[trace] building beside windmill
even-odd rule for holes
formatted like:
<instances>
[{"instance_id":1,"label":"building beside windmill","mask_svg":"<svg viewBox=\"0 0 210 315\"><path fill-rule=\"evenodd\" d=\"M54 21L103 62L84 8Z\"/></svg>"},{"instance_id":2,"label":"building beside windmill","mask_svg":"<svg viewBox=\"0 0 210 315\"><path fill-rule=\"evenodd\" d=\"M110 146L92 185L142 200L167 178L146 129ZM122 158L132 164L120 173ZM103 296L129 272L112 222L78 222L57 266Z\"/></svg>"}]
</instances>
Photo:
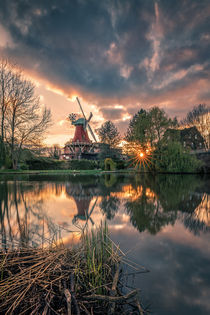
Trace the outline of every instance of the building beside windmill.
<instances>
[{"instance_id":1,"label":"building beside windmill","mask_svg":"<svg viewBox=\"0 0 210 315\"><path fill-rule=\"evenodd\" d=\"M92 129L89 123L93 115L91 112L88 119L87 119L78 98L76 98L83 116L83 118L77 118L77 115L73 113L69 115L69 119L71 122L71 124L75 126L75 131L74 136L70 141L66 143L64 148L64 152L61 156L62 160L81 159L96 159L98 154L99 149L99 145L97 142L96 138ZM89 130L93 140L90 140L88 133Z\"/></svg>"}]
</instances>

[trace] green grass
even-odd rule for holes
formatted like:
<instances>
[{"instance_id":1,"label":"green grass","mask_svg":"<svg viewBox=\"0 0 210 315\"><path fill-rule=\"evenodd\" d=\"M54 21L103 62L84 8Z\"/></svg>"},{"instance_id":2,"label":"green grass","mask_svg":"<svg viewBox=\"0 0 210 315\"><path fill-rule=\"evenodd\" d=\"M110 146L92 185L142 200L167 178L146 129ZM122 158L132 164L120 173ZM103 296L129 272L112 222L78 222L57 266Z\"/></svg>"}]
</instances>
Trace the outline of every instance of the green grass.
<instances>
[{"instance_id":1,"label":"green grass","mask_svg":"<svg viewBox=\"0 0 210 315\"><path fill-rule=\"evenodd\" d=\"M92 289L96 288L95 289L96 294L101 294L105 293L104 290L104 285L110 277L109 272L111 271L103 266L111 266L119 260L119 256L115 251L112 243L109 237L108 228L105 221L105 224L100 226L98 229L89 231L90 232L85 232L82 236L82 242L84 249L84 257L85 267L84 265L85 275L86 282L88 278L89 285Z\"/></svg>"},{"instance_id":2,"label":"green grass","mask_svg":"<svg viewBox=\"0 0 210 315\"><path fill-rule=\"evenodd\" d=\"M101 170L14 170L8 169L10 170L2 170L1 169L0 174L74 174L76 173L81 174L79 173L86 174L91 174L100 173L103 171Z\"/></svg>"},{"instance_id":3,"label":"green grass","mask_svg":"<svg viewBox=\"0 0 210 315\"><path fill-rule=\"evenodd\" d=\"M105 171L100 169L88 170L15 170L9 169L7 170L0 170L0 175L11 174L30 174L39 175L39 174L43 175L47 175L52 174L52 175L59 174L81 174L86 175L84 174L91 175L92 175L104 173L123 173L138 172L134 169L126 169L114 171Z\"/></svg>"}]
</instances>

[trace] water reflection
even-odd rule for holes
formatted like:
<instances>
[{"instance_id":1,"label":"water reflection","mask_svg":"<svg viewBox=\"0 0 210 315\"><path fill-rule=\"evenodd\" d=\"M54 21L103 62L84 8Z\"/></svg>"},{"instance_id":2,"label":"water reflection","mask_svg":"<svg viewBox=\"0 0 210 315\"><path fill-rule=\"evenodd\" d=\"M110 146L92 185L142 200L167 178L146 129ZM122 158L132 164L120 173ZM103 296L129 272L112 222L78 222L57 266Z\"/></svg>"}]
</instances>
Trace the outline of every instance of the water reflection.
<instances>
[{"instance_id":1,"label":"water reflection","mask_svg":"<svg viewBox=\"0 0 210 315\"><path fill-rule=\"evenodd\" d=\"M186 227L190 229L191 232L197 233L200 231L210 231L210 220L209 216L210 210L209 195L204 192L197 192L197 188L203 184L202 180L196 176L166 176L152 177L148 175L137 179L132 183L131 198L124 204L130 217L132 224L141 232L146 230L155 235L158 232L165 226L169 224L174 225L177 219L182 220Z\"/></svg>"},{"instance_id":2,"label":"water reflection","mask_svg":"<svg viewBox=\"0 0 210 315\"><path fill-rule=\"evenodd\" d=\"M27 181L5 178L0 181L0 216L1 242L3 247L14 246L41 246L48 240L58 240L61 236L70 237L69 232L78 232L75 226L80 229L89 224L93 226L104 219L113 220L116 215L126 215L132 225L140 232L146 231L154 235L158 233L165 227L169 225L174 225L177 220L181 221L188 230L195 234L210 231L210 194L208 190L208 181L200 177L192 175L162 175L154 177L148 174L135 176L116 176L112 174L107 174L103 176L74 176L41 178L33 176L29 176Z\"/></svg>"},{"instance_id":3,"label":"water reflection","mask_svg":"<svg viewBox=\"0 0 210 315\"><path fill-rule=\"evenodd\" d=\"M138 275L136 284L141 290L145 304L149 303L154 314L166 315L171 314L209 314L210 306L208 294L209 290L210 275L209 271L210 255L209 243L210 239L210 179L192 175L160 175L155 177L148 174L135 176L116 176L112 173L101 176L30 176L22 178L0 177L0 239L1 245L5 250L10 247L27 246L44 246L53 241L57 242L61 238L66 245L78 242L81 230L87 226L95 228L101 221L107 219L112 238L125 252L129 252L129 258L151 270L147 275Z\"/></svg>"}]
</instances>

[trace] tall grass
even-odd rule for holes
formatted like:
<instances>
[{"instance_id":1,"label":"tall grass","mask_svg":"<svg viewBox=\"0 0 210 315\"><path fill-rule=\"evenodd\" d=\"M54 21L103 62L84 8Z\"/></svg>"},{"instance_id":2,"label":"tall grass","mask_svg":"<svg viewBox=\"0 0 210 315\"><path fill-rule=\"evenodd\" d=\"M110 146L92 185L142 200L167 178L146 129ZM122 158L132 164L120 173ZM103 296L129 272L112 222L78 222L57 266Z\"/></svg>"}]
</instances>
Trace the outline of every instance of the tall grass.
<instances>
[{"instance_id":1,"label":"tall grass","mask_svg":"<svg viewBox=\"0 0 210 315\"><path fill-rule=\"evenodd\" d=\"M37 314L58 314L71 314L71 309L74 314L105 314L105 308L110 310L107 314L121 314L122 306L129 300L129 306L139 314L136 302L136 291L130 292L125 296L119 293L119 271L120 257L121 253L117 246L110 239L107 224L106 222L96 229L87 230L82 233L81 242L78 247L66 248L61 243L57 246L53 245L48 248L33 249L25 248L10 252L0 252L0 314L31 314L32 310ZM133 307L131 298L133 298ZM114 308L115 313L112 312Z\"/></svg>"},{"instance_id":2,"label":"tall grass","mask_svg":"<svg viewBox=\"0 0 210 315\"><path fill-rule=\"evenodd\" d=\"M102 294L106 290L104 285L109 277L111 271L111 267L115 262L119 261L119 257L118 253L114 249L113 244L110 240L106 221L103 226L102 222L98 229L93 229L90 231L86 231L82 236L82 241L84 253L85 271L84 275L92 289L94 289L95 293Z\"/></svg>"}]
</instances>

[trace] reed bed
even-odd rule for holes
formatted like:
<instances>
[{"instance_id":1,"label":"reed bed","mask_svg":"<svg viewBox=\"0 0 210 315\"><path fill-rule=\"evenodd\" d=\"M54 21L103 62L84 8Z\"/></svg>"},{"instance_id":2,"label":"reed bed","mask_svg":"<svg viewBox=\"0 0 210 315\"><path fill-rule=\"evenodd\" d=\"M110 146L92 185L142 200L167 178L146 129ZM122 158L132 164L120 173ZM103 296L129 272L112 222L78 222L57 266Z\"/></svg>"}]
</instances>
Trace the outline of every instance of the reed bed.
<instances>
[{"instance_id":1,"label":"reed bed","mask_svg":"<svg viewBox=\"0 0 210 315\"><path fill-rule=\"evenodd\" d=\"M96 314L143 314L148 313L143 308L139 300L138 290L129 290L123 283L123 274L122 263L126 258L119 248L110 240L106 223L100 227L100 228L82 233L81 241L78 247L66 248L61 244L57 246L53 245L47 248L26 248L0 253L0 314L40 314L44 315L53 314L71 315L72 314Z\"/></svg>"}]
</instances>

